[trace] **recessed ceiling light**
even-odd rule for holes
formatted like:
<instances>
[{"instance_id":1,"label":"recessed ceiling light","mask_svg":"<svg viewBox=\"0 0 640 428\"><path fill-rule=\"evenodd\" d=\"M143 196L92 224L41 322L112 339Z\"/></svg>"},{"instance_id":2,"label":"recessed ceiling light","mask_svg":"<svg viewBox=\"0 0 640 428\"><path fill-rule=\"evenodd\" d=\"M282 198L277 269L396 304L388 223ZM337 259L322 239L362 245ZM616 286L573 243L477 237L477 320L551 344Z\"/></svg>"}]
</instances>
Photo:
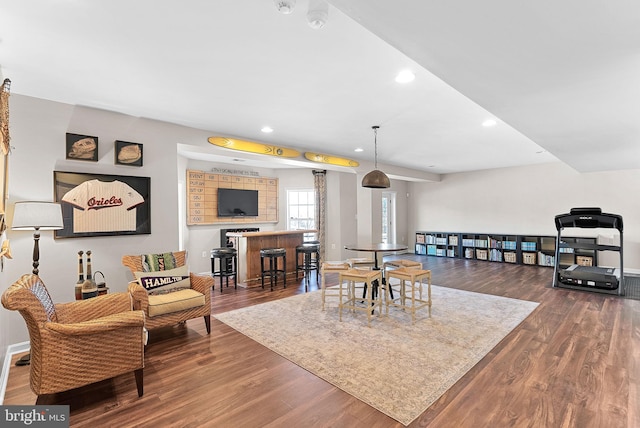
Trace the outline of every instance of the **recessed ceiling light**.
<instances>
[{"instance_id":1,"label":"recessed ceiling light","mask_svg":"<svg viewBox=\"0 0 640 428\"><path fill-rule=\"evenodd\" d=\"M361 148L357 148L353 150L356 152L363 152L363 149Z\"/></svg>"},{"instance_id":2,"label":"recessed ceiling light","mask_svg":"<svg viewBox=\"0 0 640 428\"><path fill-rule=\"evenodd\" d=\"M273 132L273 128L269 127L270 126L266 126L261 129L261 131L264 133L271 133Z\"/></svg>"},{"instance_id":3,"label":"recessed ceiling light","mask_svg":"<svg viewBox=\"0 0 640 428\"><path fill-rule=\"evenodd\" d=\"M497 123L497 121L493 119L488 119L483 122L482 121L482 126L485 127L491 127L496 125Z\"/></svg>"},{"instance_id":4,"label":"recessed ceiling light","mask_svg":"<svg viewBox=\"0 0 640 428\"><path fill-rule=\"evenodd\" d=\"M407 83L411 82L415 79L415 75L412 71L408 70L404 70L400 72L399 72L395 79L396 83Z\"/></svg>"}]
</instances>

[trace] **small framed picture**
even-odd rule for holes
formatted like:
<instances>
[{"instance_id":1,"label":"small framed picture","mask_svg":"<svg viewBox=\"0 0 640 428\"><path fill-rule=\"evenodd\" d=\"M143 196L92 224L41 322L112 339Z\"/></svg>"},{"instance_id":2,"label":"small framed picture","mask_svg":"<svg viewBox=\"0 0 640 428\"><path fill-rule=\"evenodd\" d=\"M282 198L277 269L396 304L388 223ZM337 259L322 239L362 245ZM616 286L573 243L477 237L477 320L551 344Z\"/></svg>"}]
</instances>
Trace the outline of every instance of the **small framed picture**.
<instances>
[{"instance_id":1,"label":"small framed picture","mask_svg":"<svg viewBox=\"0 0 640 428\"><path fill-rule=\"evenodd\" d=\"M66 159L98 162L98 137L70 133L66 133Z\"/></svg>"},{"instance_id":2,"label":"small framed picture","mask_svg":"<svg viewBox=\"0 0 640 428\"><path fill-rule=\"evenodd\" d=\"M133 166L143 166L143 144L130 142L117 140L115 142L115 164Z\"/></svg>"}]
</instances>

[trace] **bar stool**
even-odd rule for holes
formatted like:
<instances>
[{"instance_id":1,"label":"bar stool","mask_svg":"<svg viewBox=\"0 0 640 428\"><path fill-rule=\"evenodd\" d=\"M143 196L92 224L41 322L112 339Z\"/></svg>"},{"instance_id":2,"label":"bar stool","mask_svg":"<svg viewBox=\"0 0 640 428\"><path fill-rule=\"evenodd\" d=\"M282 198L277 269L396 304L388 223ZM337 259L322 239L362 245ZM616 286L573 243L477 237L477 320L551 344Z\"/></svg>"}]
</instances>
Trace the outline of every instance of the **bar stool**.
<instances>
[{"instance_id":1,"label":"bar stool","mask_svg":"<svg viewBox=\"0 0 640 428\"><path fill-rule=\"evenodd\" d=\"M382 304L381 293L376 293L374 289L375 284L381 284L382 275L380 270L350 269L339 273L339 318L342 322L342 309L347 308L353 311L363 311L367 313L368 326L370 327L372 314L378 306L378 317L382 310ZM366 292L363 298L355 297L355 291L356 283L365 283ZM345 293L342 291L346 291L346 300L342 300ZM358 302L363 302L365 305L359 305Z\"/></svg>"},{"instance_id":2,"label":"bar stool","mask_svg":"<svg viewBox=\"0 0 640 428\"><path fill-rule=\"evenodd\" d=\"M237 251L235 248L227 247L212 249L211 252L211 265L212 277L220 277L220 292L223 292L222 280L225 279L227 289L229 285L229 277L234 277L234 288L237 289ZM218 260L219 269L216 269L216 260Z\"/></svg>"},{"instance_id":3,"label":"bar stool","mask_svg":"<svg viewBox=\"0 0 640 428\"><path fill-rule=\"evenodd\" d=\"M347 261L353 269L354 268L368 268L373 269L375 265L375 261L373 259L369 258L348 258Z\"/></svg>"},{"instance_id":4,"label":"bar stool","mask_svg":"<svg viewBox=\"0 0 640 428\"><path fill-rule=\"evenodd\" d=\"M268 276L270 280L271 291L273 291L274 281L277 283L278 275L282 275L285 289L286 287L286 248L266 248L260 250L261 276L261 285L264 290L264 284L265 276ZM269 258L269 269L265 271L265 258ZM282 269L278 269L278 259L283 259Z\"/></svg>"},{"instance_id":5,"label":"bar stool","mask_svg":"<svg viewBox=\"0 0 640 428\"><path fill-rule=\"evenodd\" d=\"M422 269L404 267L404 268L395 269L388 272L386 288L388 290L386 298L386 314L388 317L389 306L401 307L404 311L408 309L412 316L412 323L415 323L415 311L426 306L429 308L429 316L431 316L431 271ZM422 289L424 280L427 280L427 288L428 292L426 301L423 298ZM394 298L389 295L394 286L398 286L398 297ZM398 279L400 282L394 285L390 282L393 278ZM418 295L416 299L416 292Z\"/></svg>"},{"instance_id":6,"label":"bar stool","mask_svg":"<svg viewBox=\"0 0 640 428\"><path fill-rule=\"evenodd\" d=\"M346 262L342 261L327 261L322 263L320 271L321 271L321 282L322 310L325 311L325 300L327 295L334 296L339 296L339 289L330 289L331 293L327 294L327 289L325 279L325 274L328 272L338 272L345 271L350 269L350 265ZM333 291L337 292L334 295Z\"/></svg>"},{"instance_id":7,"label":"bar stool","mask_svg":"<svg viewBox=\"0 0 640 428\"><path fill-rule=\"evenodd\" d=\"M383 280L386 280L388 270L396 269L401 268L413 268L422 269L423 266L421 262L405 259L397 259L395 260L390 260L383 263Z\"/></svg>"},{"instance_id":8,"label":"bar stool","mask_svg":"<svg viewBox=\"0 0 640 428\"><path fill-rule=\"evenodd\" d=\"M296 279L300 278L298 273L302 270L305 281L306 279L305 288L306 289L309 282L310 272L315 269L316 273L316 282L319 278L320 246L319 241L308 241L296 247ZM302 264L300 261L301 257L302 255Z\"/></svg>"}]
</instances>

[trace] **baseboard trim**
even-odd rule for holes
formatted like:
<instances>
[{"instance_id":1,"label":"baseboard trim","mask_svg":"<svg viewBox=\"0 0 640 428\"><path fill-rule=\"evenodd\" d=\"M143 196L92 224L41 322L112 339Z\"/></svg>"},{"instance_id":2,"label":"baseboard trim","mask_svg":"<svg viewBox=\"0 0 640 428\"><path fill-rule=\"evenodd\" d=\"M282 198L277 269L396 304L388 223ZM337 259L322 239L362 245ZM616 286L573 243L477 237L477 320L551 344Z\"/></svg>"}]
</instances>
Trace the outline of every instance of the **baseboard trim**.
<instances>
[{"instance_id":1,"label":"baseboard trim","mask_svg":"<svg viewBox=\"0 0 640 428\"><path fill-rule=\"evenodd\" d=\"M9 372L13 355L20 353L27 352L30 348L30 341L14 344L8 346L7 351L4 358L4 362L2 370L0 374L0 405L4 404L4 398L7 384L8 380Z\"/></svg>"}]
</instances>

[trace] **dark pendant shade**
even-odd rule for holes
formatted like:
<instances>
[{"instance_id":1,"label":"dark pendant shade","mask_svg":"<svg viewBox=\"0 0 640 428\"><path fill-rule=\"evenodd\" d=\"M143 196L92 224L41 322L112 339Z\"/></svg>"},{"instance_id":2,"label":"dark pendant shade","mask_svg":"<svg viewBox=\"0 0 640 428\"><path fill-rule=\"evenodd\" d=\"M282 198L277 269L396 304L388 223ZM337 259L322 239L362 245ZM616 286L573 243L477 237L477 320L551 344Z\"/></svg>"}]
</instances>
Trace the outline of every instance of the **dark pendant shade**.
<instances>
[{"instance_id":1,"label":"dark pendant shade","mask_svg":"<svg viewBox=\"0 0 640 428\"><path fill-rule=\"evenodd\" d=\"M390 188L390 181L387 175L381 171L377 169L377 131L379 128L379 126L371 126L374 131L374 169L365 175L362 181L362 187L369 188Z\"/></svg>"},{"instance_id":2,"label":"dark pendant shade","mask_svg":"<svg viewBox=\"0 0 640 428\"><path fill-rule=\"evenodd\" d=\"M379 170L375 169L365 175L362 181L362 186L368 188L390 188L390 181L386 174Z\"/></svg>"}]
</instances>

